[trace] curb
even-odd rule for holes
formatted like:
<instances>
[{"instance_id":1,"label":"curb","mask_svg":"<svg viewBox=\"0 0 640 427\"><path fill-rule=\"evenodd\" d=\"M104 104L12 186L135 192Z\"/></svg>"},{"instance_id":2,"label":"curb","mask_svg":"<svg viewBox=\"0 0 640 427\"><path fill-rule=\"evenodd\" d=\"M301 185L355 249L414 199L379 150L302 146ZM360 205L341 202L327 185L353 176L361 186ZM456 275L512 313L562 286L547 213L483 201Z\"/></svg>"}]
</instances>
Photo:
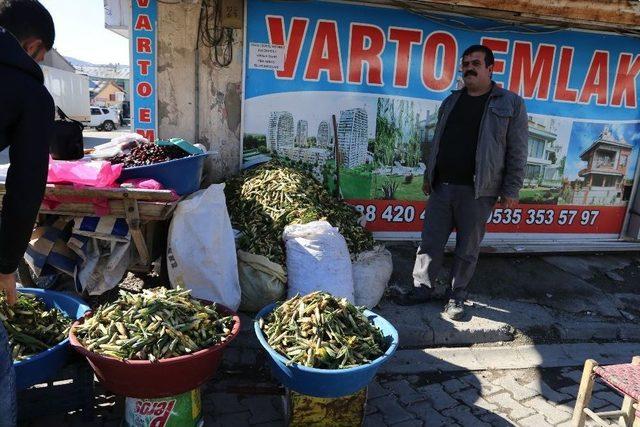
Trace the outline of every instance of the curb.
<instances>
[{"instance_id":1,"label":"curb","mask_svg":"<svg viewBox=\"0 0 640 427\"><path fill-rule=\"evenodd\" d=\"M505 346L497 347L451 348L440 348L417 350L398 350L393 358L381 368L381 373L390 374L415 374L445 372L540 368L548 368L582 366L585 360L590 358L604 364L629 363L633 355L640 354L640 343L621 343L614 342L608 343L548 344L540 345L527 345L512 347Z\"/></svg>"}]
</instances>

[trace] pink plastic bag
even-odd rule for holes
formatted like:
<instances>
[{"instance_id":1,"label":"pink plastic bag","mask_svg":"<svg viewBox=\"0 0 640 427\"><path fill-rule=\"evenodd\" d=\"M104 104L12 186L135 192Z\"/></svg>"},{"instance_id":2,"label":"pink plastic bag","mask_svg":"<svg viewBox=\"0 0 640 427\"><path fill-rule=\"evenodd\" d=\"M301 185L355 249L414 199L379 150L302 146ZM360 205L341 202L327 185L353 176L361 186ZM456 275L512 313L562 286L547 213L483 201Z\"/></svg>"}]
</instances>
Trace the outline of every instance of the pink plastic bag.
<instances>
[{"instance_id":1,"label":"pink plastic bag","mask_svg":"<svg viewBox=\"0 0 640 427\"><path fill-rule=\"evenodd\" d=\"M114 165L106 161L85 161L81 160L75 161L68 161L54 160L50 158L47 183L66 183L83 185L101 188L112 187L120 175L123 167L122 163Z\"/></svg>"},{"instance_id":2,"label":"pink plastic bag","mask_svg":"<svg viewBox=\"0 0 640 427\"><path fill-rule=\"evenodd\" d=\"M159 182L155 180L151 179L141 178L134 179L130 179L123 181L122 186L128 184L135 188L151 190L159 190L164 189L163 185Z\"/></svg>"},{"instance_id":3,"label":"pink plastic bag","mask_svg":"<svg viewBox=\"0 0 640 427\"><path fill-rule=\"evenodd\" d=\"M165 188L161 183L153 179L141 178L135 178L126 180L121 184L121 188L127 185L133 186L133 188L150 190L160 190ZM170 189L175 201L181 198L175 191Z\"/></svg>"},{"instance_id":4,"label":"pink plastic bag","mask_svg":"<svg viewBox=\"0 0 640 427\"><path fill-rule=\"evenodd\" d=\"M108 198L67 196L45 196L41 204L48 210L56 210L61 205L69 203L89 203L93 204L95 216L107 216L111 214Z\"/></svg>"}]
</instances>

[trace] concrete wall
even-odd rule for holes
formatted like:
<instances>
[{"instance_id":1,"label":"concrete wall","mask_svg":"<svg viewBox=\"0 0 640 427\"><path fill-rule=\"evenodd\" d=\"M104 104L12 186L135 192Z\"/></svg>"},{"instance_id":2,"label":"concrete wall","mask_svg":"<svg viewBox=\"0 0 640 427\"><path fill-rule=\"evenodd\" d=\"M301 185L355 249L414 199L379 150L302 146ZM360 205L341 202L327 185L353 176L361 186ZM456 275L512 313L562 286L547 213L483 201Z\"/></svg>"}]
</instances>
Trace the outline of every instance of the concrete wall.
<instances>
[{"instance_id":1,"label":"concrete wall","mask_svg":"<svg viewBox=\"0 0 640 427\"><path fill-rule=\"evenodd\" d=\"M200 3L192 4L158 4L158 112L159 120L158 129L160 138L182 137L188 140L200 142L211 149L219 152L218 156L212 157L207 165L206 178L207 183L222 181L226 177L238 173L241 159L240 126L241 115L242 61L242 30L234 30L233 61L231 65L225 68L215 67L210 60L210 49L200 45L199 77L199 113L197 119L196 96L196 48ZM196 136L196 119L199 120L199 130ZM236 0L241 8L243 0Z\"/></svg>"}]
</instances>

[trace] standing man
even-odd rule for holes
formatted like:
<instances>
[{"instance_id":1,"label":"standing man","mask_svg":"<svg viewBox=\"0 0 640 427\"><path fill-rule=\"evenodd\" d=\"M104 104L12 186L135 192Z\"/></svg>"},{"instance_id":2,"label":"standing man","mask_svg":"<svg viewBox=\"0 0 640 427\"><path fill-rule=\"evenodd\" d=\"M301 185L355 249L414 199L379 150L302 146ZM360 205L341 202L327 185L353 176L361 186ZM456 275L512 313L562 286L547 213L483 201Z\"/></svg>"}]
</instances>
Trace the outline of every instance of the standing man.
<instances>
[{"instance_id":1,"label":"standing man","mask_svg":"<svg viewBox=\"0 0 640 427\"><path fill-rule=\"evenodd\" d=\"M493 51L483 45L472 45L463 52L461 64L464 87L455 91L443 101L439 109L434 136L427 148L423 190L429 197L425 215L421 246L418 251L413 272L414 286L411 292L398 298L398 303L406 305L424 302L430 299L435 281L442 265L445 246L452 231L456 230L455 256L450 277L450 298L443 312L450 318L457 321L463 317L466 289L474 273L479 253L479 247L485 233L486 221L499 198L504 208L512 209L516 207L523 182L528 146L528 119L523 99L514 93L499 87L491 79L494 61Z\"/></svg>"},{"instance_id":2,"label":"standing man","mask_svg":"<svg viewBox=\"0 0 640 427\"><path fill-rule=\"evenodd\" d=\"M0 219L0 291L4 291L11 305L16 300L16 287L15 272L29 241L44 193L48 167L49 143L53 135L54 103L45 86L43 74L37 63L43 60L46 52L52 48L55 35L53 20L48 11L37 0L0 0L0 93L0 151L9 147L10 166L7 175ZM0 321L0 427L16 425L16 402L15 381L11 354L6 333Z\"/></svg>"}]
</instances>

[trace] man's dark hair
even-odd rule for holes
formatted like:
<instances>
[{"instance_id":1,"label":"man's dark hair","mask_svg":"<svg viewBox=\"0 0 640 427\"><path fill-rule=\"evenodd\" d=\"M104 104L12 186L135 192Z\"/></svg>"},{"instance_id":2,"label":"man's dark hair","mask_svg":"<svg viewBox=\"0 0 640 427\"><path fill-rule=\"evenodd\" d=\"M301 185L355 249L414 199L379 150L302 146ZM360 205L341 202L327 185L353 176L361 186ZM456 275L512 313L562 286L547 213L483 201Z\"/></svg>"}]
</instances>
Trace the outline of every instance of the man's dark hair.
<instances>
[{"instance_id":1,"label":"man's dark hair","mask_svg":"<svg viewBox=\"0 0 640 427\"><path fill-rule=\"evenodd\" d=\"M485 66L487 67L494 64L494 55L491 49L483 45L472 45L465 50L462 55L462 58L475 52L483 52L485 55Z\"/></svg>"},{"instance_id":2,"label":"man's dark hair","mask_svg":"<svg viewBox=\"0 0 640 427\"><path fill-rule=\"evenodd\" d=\"M3 27L17 38L21 42L30 37L34 37L42 40L48 52L53 47L55 36L55 32L53 20L50 14L43 5L36 0L0 0L0 27Z\"/></svg>"}]
</instances>

